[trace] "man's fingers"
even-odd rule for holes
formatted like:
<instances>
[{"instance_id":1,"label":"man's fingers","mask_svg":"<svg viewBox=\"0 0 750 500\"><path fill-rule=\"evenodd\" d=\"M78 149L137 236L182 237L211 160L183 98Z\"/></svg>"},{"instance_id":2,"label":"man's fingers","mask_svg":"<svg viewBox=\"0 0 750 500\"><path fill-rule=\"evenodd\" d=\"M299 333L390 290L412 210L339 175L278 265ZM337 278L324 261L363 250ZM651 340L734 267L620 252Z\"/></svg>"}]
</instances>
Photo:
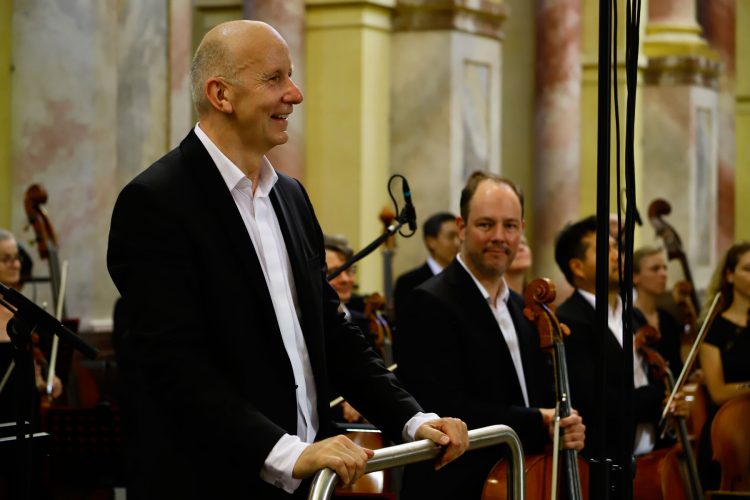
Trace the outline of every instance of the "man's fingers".
<instances>
[{"instance_id":1,"label":"man's fingers","mask_svg":"<svg viewBox=\"0 0 750 500\"><path fill-rule=\"evenodd\" d=\"M363 475L367 461L374 454L372 450L360 447L344 436L340 435L312 444L305 449L296 462L293 471L293 477L303 479L311 476L323 468L330 468L338 475L342 483L349 485Z\"/></svg>"},{"instance_id":2,"label":"man's fingers","mask_svg":"<svg viewBox=\"0 0 750 500\"><path fill-rule=\"evenodd\" d=\"M467 426L462 420L454 418L443 418L424 423L418 430L415 437L419 439L425 438L431 440L437 444L446 447L436 462L435 467L439 469L464 453L467 448L469 443Z\"/></svg>"}]
</instances>

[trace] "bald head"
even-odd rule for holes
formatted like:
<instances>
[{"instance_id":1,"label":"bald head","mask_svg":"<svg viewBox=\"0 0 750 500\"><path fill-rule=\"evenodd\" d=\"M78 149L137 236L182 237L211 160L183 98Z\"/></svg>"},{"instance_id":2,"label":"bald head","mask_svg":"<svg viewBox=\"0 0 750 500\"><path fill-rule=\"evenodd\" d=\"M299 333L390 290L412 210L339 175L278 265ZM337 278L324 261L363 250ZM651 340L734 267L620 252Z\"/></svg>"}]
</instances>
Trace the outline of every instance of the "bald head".
<instances>
[{"instance_id":1,"label":"bald head","mask_svg":"<svg viewBox=\"0 0 750 500\"><path fill-rule=\"evenodd\" d=\"M253 57L262 57L261 50L253 50L253 46L260 49L270 42L286 44L283 38L273 27L261 21L245 20L236 20L220 24L208 31L202 40L193 58L190 71L192 99L200 116L209 109L209 103L206 97L205 86L208 79L212 77L219 76L230 82L235 82L239 71L252 61Z\"/></svg>"}]
</instances>

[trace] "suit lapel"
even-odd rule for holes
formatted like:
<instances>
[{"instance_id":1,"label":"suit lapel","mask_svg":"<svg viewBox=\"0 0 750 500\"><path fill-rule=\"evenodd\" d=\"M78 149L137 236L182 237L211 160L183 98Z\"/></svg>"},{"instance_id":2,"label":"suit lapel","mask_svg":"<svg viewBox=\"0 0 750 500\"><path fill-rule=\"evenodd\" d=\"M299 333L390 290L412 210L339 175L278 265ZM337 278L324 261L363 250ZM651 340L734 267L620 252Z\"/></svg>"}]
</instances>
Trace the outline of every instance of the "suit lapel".
<instances>
[{"instance_id":1,"label":"suit lapel","mask_svg":"<svg viewBox=\"0 0 750 500\"><path fill-rule=\"evenodd\" d=\"M455 258L442 272L446 273L447 280L455 294L454 298L460 305L461 312L469 321L468 335L477 340L476 352L484 352L489 363L497 367L505 379L510 378L506 387L513 387L511 393L513 401L523 403L523 397L517 375L508 346L492 310L471 276ZM499 357L496 355L499 349Z\"/></svg>"},{"instance_id":2,"label":"suit lapel","mask_svg":"<svg viewBox=\"0 0 750 500\"><path fill-rule=\"evenodd\" d=\"M182 143L181 148L187 163L193 172L203 198L200 203L207 206L203 212L213 214L211 222L225 240L215 242L220 246L225 246L237 255L237 262L241 262L241 267L238 271L246 273L249 283L256 284L253 288L262 305L257 309L265 312L268 321L278 332L278 327L269 291L265 283L265 278L254 246L235 203L218 169L203 145L192 130Z\"/></svg>"}]
</instances>

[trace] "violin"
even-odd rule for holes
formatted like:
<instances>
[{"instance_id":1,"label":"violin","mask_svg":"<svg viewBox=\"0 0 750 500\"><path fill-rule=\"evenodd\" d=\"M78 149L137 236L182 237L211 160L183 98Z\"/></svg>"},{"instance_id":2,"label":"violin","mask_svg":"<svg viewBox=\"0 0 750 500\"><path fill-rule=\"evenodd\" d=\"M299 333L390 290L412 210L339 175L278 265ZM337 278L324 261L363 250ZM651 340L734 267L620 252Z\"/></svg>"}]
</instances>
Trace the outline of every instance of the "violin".
<instances>
[{"instance_id":1,"label":"violin","mask_svg":"<svg viewBox=\"0 0 750 500\"><path fill-rule=\"evenodd\" d=\"M556 293L554 285L550 280L543 278L534 280L526 287L524 294L525 303L524 312L525 317L534 323L540 335L540 347L551 354L554 368L557 405L557 418L562 419L572 414L572 408L563 336L569 334L567 327L561 324L549 306L555 299ZM565 493L570 500L588 499L588 492L582 489L582 478L588 483L588 463L577 455L577 451L572 449L562 449L560 461L559 428L556 424L553 440L552 456L531 457L526 460L526 469L527 499L558 498L558 468L561 472ZM492 470L483 490L483 500L503 499L507 491L507 474L504 463L498 463Z\"/></svg>"},{"instance_id":2,"label":"violin","mask_svg":"<svg viewBox=\"0 0 750 500\"><path fill-rule=\"evenodd\" d=\"M376 350L386 362L392 361L387 358L391 350L392 338L392 334L391 329L386 317L383 314L386 308L386 299L376 292L371 294L366 298L363 312L368 321L370 331L374 336L374 346Z\"/></svg>"}]
</instances>

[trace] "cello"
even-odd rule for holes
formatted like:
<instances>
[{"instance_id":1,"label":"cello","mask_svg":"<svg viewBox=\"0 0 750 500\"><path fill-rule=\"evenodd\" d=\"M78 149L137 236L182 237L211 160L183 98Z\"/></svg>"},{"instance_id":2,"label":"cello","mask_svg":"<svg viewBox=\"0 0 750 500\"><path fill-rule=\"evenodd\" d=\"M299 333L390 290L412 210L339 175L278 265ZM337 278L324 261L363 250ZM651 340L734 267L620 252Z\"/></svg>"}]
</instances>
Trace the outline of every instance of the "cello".
<instances>
[{"instance_id":1,"label":"cello","mask_svg":"<svg viewBox=\"0 0 750 500\"><path fill-rule=\"evenodd\" d=\"M549 279L541 278L532 281L526 288L524 294L525 303L524 316L535 324L540 336L540 347L550 353L552 359L555 378L555 389L557 404L557 411L552 456L541 456L529 457L526 461L526 469L527 499L558 499L558 472L562 471L564 489L568 499L573 500L588 499L588 493L581 485L588 482L588 464L585 459L578 457L576 450L568 449L560 450L558 421L572 414L572 408L563 336L569 334L569 330L559 322L549 306L555 299L556 293L554 285ZM491 471L486 482L482 496L483 500L494 500L504 498L507 491L507 468L501 460Z\"/></svg>"},{"instance_id":2,"label":"cello","mask_svg":"<svg viewBox=\"0 0 750 500\"><path fill-rule=\"evenodd\" d=\"M703 500L703 492L684 417L674 414L672 418L678 439L678 444L670 448L658 450L638 458L634 488L634 495L638 498L648 498L660 489L662 498L675 498L695 500ZM651 325L644 325L634 335L634 349L643 357L650 371L651 378L664 380L667 391L672 391L675 381L666 361L659 353L648 345L658 341L661 333Z\"/></svg>"}]
</instances>

